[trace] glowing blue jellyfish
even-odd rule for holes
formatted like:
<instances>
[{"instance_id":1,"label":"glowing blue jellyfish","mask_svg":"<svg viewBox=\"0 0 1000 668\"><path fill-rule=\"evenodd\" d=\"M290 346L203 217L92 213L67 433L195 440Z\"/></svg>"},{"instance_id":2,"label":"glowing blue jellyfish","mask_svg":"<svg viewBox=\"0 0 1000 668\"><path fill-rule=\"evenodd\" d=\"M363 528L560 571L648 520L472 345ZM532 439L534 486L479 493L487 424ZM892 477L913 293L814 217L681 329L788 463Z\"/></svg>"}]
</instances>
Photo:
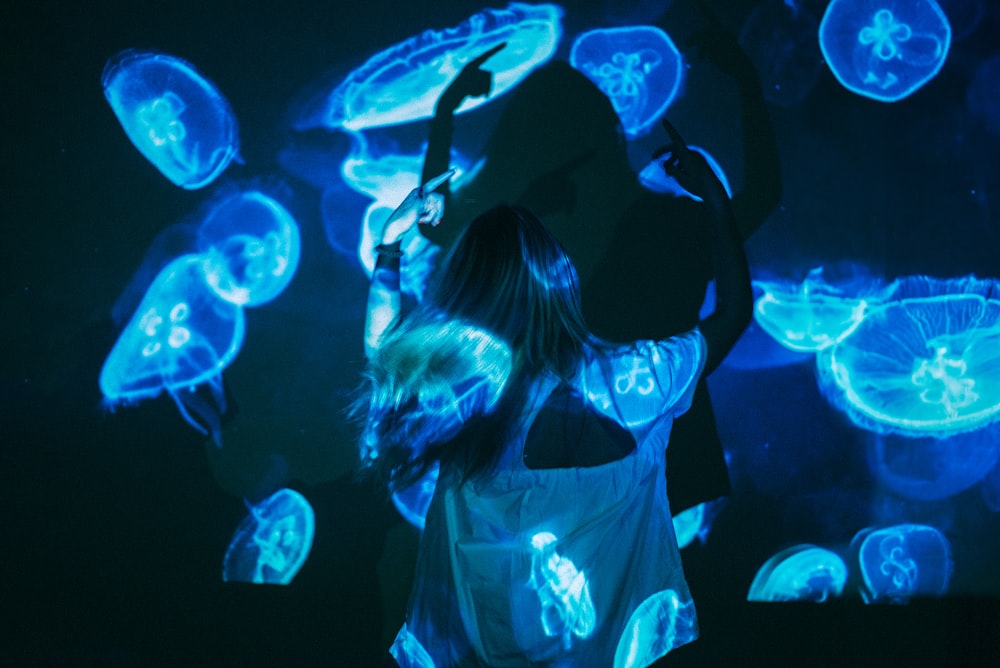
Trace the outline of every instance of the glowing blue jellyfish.
<instances>
[{"instance_id":1,"label":"glowing blue jellyfish","mask_svg":"<svg viewBox=\"0 0 1000 668\"><path fill-rule=\"evenodd\" d=\"M995 135L1000 135L1000 55L995 55L986 59L978 66L972 79L966 91L966 104L971 115L982 120L989 132Z\"/></svg>"},{"instance_id":2,"label":"glowing blue jellyfish","mask_svg":"<svg viewBox=\"0 0 1000 668\"><path fill-rule=\"evenodd\" d=\"M858 327L869 307L885 299L885 292L877 283L848 290L827 282L823 277L823 267L811 269L802 283L790 281L754 281L754 287L763 293L755 302L754 317L757 324L783 346L797 352L815 352L833 345L851 334Z\"/></svg>"},{"instance_id":3,"label":"glowing blue jellyfish","mask_svg":"<svg viewBox=\"0 0 1000 668\"><path fill-rule=\"evenodd\" d=\"M557 539L552 533L541 532L534 535L531 540L532 552L530 587L536 590L541 604L541 620L544 632L549 637L560 636L564 650L572 647L572 637L585 638L590 636L596 624L596 613L590 594L587 580L583 572L578 571L572 561L559 555L556 549Z\"/></svg>"},{"instance_id":4,"label":"glowing blue jellyfish","mask_svg":"<svg viewBox=\"0 0 1000 668\"><path fill-rule=\"evenodd\" d=\"M238 154L238 134L237 123L229 104L219 91L190 64L178 58L160 53L127 50L111 58L103 71L102 80L105 96L131 142L170 182L187 189L196 189L211 183Z\"/></svg>"},{"instance_id":5,"label":"glowing blue jellyfish","mask_svg":"<svg viewBox=\"0 0 1000 668\"><path fill-rule=\"evenodd\" d=\"M393 493L392 502L402 517L411 524L421 530L425 528L425 520L436 486L439 475L439 469L436 465L410 487Z\"/></svg>"},{"instance_id":6,"label":"glowing blue jellyfish","mask_svg":"<svg viewBox=\"0 0 1000 668\"><path fill-rule=\"evenodd\" d=\"M818 80L822 65L822 57L816 41L818 20L800 0L769 0L757 5L745 21L739 36L739 43L753 63L761 79L763 95L768 101L783 107L792 107L807 97Z\"/></svg>"},{"instance_id":7,"label":"glowing blue jellyfish","mask_svg":"<svg viewBox=\"0 0 1000 668\"><path fill-rule=\"evenodd\" d=\"M747 601L766 602L802 601L822 603L831 597L840 596L847 581L847 568L842 558L829 550L812 545L804 544L791 547L775 554L760 567L750 587L747 597Z\"/></svg>"},{"instance_id":8,"label":"glowing blue jellyfish","mask_svg":"<svg viewBox=\"0 0 1000 668\"><path fill-rule=\"evenodd\" d=\"M851 334L823 352L817 359L821 391L835 406L842 408L856 425L881 433L893 432L912 437L935 436L941 438L987 426L1000 419L1000 302L996 281L971 278L944 280L919 276L898 280L893 296L881 306L868 312Z\"/></svg>"},{"instance_id":9,"label":"glowing blue jellyfish","mask_svg":"<svg viewBox=\"0 0 1000 668\"><path fill-rule=\"evenodd\" d=\"M635 137L646 135L677 96L681 88L684 71L680 53L668 35L655 26L632 26L630 27L599 29L580 34L573 43L570 54L570 64L594 82L611 101L628 136Z\"/></svg>"},{"instance_id":10,"label":"glowing blue jellyfish","mask_svg":"<svg viewBox=\"0 0 1000 668\"><path fill-rule=\"evenodd\" d=\"M285 208L272 198L257 191L247 191L227 197L215 204L199 228L198 239L201 252L209 258L206 280L221 298L238 305L256 307L273 299L283 291L294 275L300 258L300 233L295 220Z\"/></svg>"},{"instance_id":11,"label":"glowing blue jellyfish","mask_svg":"<svg viewBox=\"0 0 1000 668\"><path fill-rule=\"evenodd\" d=\"M99 378L100 387L107 404L128 403L154 397L165 390L172 396L185 419L199 431L206 432L206 428L191 415L192 411L208 424L214 436L218 436L220 415L204 406L193 389L207 383L212 390L220 410L224 411L225 404L221 384L221 372L235 357L242 343L245 329L243 312L240 307L222 300L208 287L205 277L206 257L199 255L183 255L162 269L152 283L106 359Z\"/></svg>"},{"instance_id":12,"label":"glowing blue jellyfish","mask_svg":"<svg viewBox=\"0 0 1000 668\"><path fill-rule=\"evenodd\" d=\"M678 546L682 549L692 543L696 537L702 544L706 539L711 528L712 521L717 513L716 504L712 502L705 502L685 510L673 516L672 521Z\"/></svg>"},{"instance_id":13,"label":"glowing blue jellyfish","mask_svg":"<svg viewBox=\"0 0 1000 668\"><path fill-rule=\"evenodd\" d=\"M671 195L675 197L685 197L700 202L701 198L690 193L679 185L675 179L664 172L663 165L666 157L651 160L640 172L639 177L640 183L649 190L658 193ZM688 148L701 154L705 159L724 187L728 195L732 198L732 190L724 171L715 158L704 149L690 144Z\"/></svg>"},{"instance_id":14,"label":"glowing blue jellyfish","mask_svg":"<svg viewBox=\"0 0 1000 668\"><path fill-rule=\"evenodd\" d=\"M490 58L486 66L494 75L490 97L469 98L457 109L458 113L467 111L511 89L534 69L552 57L561 37L562 8L552 4L529 5L515 2L503 10L485 9L455 27L438 31L429 30L376 54L346 77L325 99L318 118L312 113L295 124L301 129L318 125L355 130L398 124L432 117L438 97L468 62L501 43L506 43L506 48Z\"/></svg>"},{"instance_id":15,"label":"glowing blue jellyfish","mask_svg":"<svg viewBox=\"0 0 1000 668\"><path fill-rule=\"evenodd\" d=\"M852 541L852 549L857 552L862 581L860 593L865 603L906 603L912 598L918 596L940 596L947 592L953 570L950 541L935 527L918 524L901 524L881 529L867 528L857 533Z\"/></svg>"},{"instance_id":16,"label":"glowing blue jellyfish","mask_svg":"<svg viewBox=\"0 0 1000 668\"><path fill-rule=\"evenodd\" d=\"M843 86L854 93L884 102L894 102L909 96L935 76L945 61L951 43L951 29L947 18L935 0L833 0L827 7L819 28L820 47L831 70Z\"/></svg>"},{"instance_id":17,"label":"glowing blue jellyfish","mask_svg":"<svg viewBox=\"0 0 1000 668\"><path fill-rule=\"evenodd\" d=\"M675 590L663 590L645 599L631 615L617 644L613 668L643 668L650 665L673 649L692 641L697 637L698 631L693 602L682 602Z\"/></svg>"},{"instance_id":18,"label":"glowing blue jellyfish","mask_svg":"<svg viewBox=\"0 0 1000 668\"><path fill-rule=\"evenodd\" d=\"M306 499L299 493L284 487L257 504L248 504L250 512L236 529L223 560L222 580L228 582L244 582L256 584L289 584L304 564L312 547L315 525L314 511Z\"/></svg>"}]
</instances>

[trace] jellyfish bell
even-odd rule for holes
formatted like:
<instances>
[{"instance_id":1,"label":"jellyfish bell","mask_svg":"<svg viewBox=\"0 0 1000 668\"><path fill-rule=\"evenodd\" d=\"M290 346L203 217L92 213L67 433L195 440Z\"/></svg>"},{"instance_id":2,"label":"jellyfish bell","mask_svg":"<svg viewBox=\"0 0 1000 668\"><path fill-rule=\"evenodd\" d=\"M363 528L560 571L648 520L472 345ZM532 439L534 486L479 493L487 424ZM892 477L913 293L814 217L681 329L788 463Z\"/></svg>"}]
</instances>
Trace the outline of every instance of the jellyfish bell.
<instances>
[{"instance_id":1,"label":"jellyfish bell","mask_svg":"<svg viewBox=\"0 0 1000 668\"><path fill-rule=\"evenodd\" d=\"M842 558L832 551L814 545L802 544L780 551L765 562L760 568L751 584L747 597L747 601L768 602L795 601L823 602L832 597L840 596L847 581L847 568Z\"/></svg>"},{"instance_id":2,"label":"jellyfish bell","mask_svg":"<svg viewBox=\"0 0 1000 668\"><path fill-rule=\"evenodd\" d=\"M944 63L950 47L951 31L948 19L935 0L834 0L827 7L819 27L819 40L823 55L833 74L846 89L859 95L883 102L895 102L909 96L937 75Z\"/></svg>"},{"instance_id":3,"label":"jellyfish bell","mask_svg":"<svg viewBox=\"0 0 1000 668\"><path fill-rule=\"evenodd\" d=\"M400 124L433 117L435 105L441 94L468 62L500 44L507 45L489 59L484 68L492 73L492 88L489 97L468 98L456 111L460 113L470 110L510 90L536 67L550 59L554 54L562 34L562 8L553 4L530 5L514 2L504 9L485 9L455 27L442 30L427 30L374 55L340 82L333 91L323 96L319 111L311 110L295 124L300 129L318 126L356 130Z\"/></svg>"},{"instance_id":4,"label":"jellyfish bell","mask_svg":"<svg viewBox=\"0 0 1000 668\"><path fill-rule=\"evenodd\" d=\"M206 258L206 281L222 299L241 306L258 306L274 299L285 289L293 277L299 262L301 250L300 232L295 219L279 202L259 191L252 190L228 196L214 204L200 226L198 234L198 247Z\"/></svg>"},{"instance_id":5,"label":"jellyfish bell","mask_svg":"<svg viewBox=\"0 0 1000 668\"><path fill-rule=\"evenodd\" d=\"M570 64L584 74L600 88L611 101L628 137L639 137L648 133L681 91L684 71L680 52L667 34L655 26L640 25L634 26L596 29L580 34L573 43L570 54Z\"/></svg>"},{"instance_id":6,"label":"jellyfish bell","mask_svg":"<svg viewBox=\"0 0 1000 668\"><path fill-rule=\"evenodd\" d=\"M221 372L234 359L242 344L245 328L243 310L236 305L220 300L205 281L205 256L189 254L177 258L161 270L147 290L132 318L125 326L104 363L99 378L99 384L107 405L112 406L152 398L165 391L173 397L183 417L199 431L212 434L218 440L225 403L221 380ZM212 391L217 405L213 408L205 405L193 389L206 384Z\"/></svg>"},{"instance_id":7,"label":"jellyfish bell","mask_svg":"<svg viewBox=\"0 0 1000 668\"><path fill-rule=\"evenodd\" d=\"M311 550L315 529L315 514L310 504L299 492L283 487L258 503L248 504L250 511L236 529L223 560L222 579L227 582L244 582L256 584L274 584L285 585L290 584L304 564Z\"/></svg>"},{"instance_id":8,"label":"jellyfish bell","mask_svg":"<svg viewBox=\"0 0 1000 668\"><path fill-rule=\"evenodd\" d=\"M676 591L668 589L653 594L640 603L632 613L618 642L615 653L614 668L639 668L651 665L673 649L694 640L699 635L693 601L682 601Z\"/></svg>"},{"instance_id":9,"label":"jellyfish bell","mask_svg":"<svg viewBox=\"0 0 1000 668\"><path fill-rule=\"evenodd\" d=\"M869 527L858 532L851 541L851 549L857 556L861 579L859 592L866 603L906 603L916 596L940 596L947 592L953 570L952 552L949 540L937 528L921 524L906 523L882 528Z\"/></svg>"},{"instance_id":10,"label":"jellyfish bell","mask_svg":"<svg viewBox=\"0 0 1000 668\"><path fill-rule=\"evenodd\" d=\"M112 57L105 67L102 77L102 85L107 100L131 142L168 180L185 189L197 189L209 184L237 157L239 148L237 122L228 102L213 84L200 74L190 63L171 55L148 51L126 50Z\"/></svg>"}]
</instances>

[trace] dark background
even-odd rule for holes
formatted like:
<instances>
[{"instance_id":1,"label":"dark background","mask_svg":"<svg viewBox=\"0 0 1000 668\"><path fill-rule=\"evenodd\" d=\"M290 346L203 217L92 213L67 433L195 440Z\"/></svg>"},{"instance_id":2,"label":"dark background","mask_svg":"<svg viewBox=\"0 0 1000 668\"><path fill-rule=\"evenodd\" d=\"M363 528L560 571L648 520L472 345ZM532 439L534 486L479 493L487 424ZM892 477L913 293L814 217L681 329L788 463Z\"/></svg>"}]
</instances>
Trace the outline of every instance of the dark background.
<instances>
[{"instance_id":1,"label":"dark background","mask_svg":"<svg viewBox=\"0 0 1000 668\"><path fill-rule=\"evenodd\" d=\"M360 366L365 278L351 259L332 249L323 230L318 189L282 169L277 156L288 146L322 145L326 138L290 131L289 105L303 90L424 29L455 26L484 5L465 2L241 3L208 1L157 5L38 2L18 7L3 21L4 159L0 397L0 492L5 510L0 660L9 665L377 665L401 619L417 535L390 506L350 477L355 445L343 412ZM809 361L757 369L722 367L711 383L721 430L732 464L735 494L721 510L707 542L685 549L685 563L701 616L702 640L669 656L678 665L995 665L999 661L1000 521L980 502L977 489L935 503L909 503L877 490L866 467L863 436L820 397ZM1000 12L995 2L946 2L957 35L940 76L908 99L888 106L850 94L824 69L800 104L772 107L785 179L782 206L747 245L755 274L796 275L819 263L857 262L876 275L1000 276L997 217L999 139L966 105L965 92L978 64L1000 49ZM110 313L162 229L195 219L215 187L261 184L281 194L303 231L303 259L295 280L278 300L247 313L247 341L225 378L240 408L219 451L182 421L168 396L110 413L103 409L96 376L118 333ZM203 191L183 191L165 180L130 144L103 98L99 77L108 58L125 48L147 48L183 57L209 77L227 97L240 121L242 161ZM947 526L957 566L950 595L900 606L864 606L854 593L822 605L745 603L755 569L772 554L794 543L815 542L841 551L864 523L887 517ZM224 586L220 578L221 556L246 509L241 500L277 483L303 490L316 510L318 535L308 563L289 587ZM564 42L556 57L565 58L574 32L602 25L655 22L673 35L689 33L697 20L689 2L605 2L565 2ZM710 147L723 164L739 157L735 128L717 112L727 94L694 75L670 114L692 143ZM712 2L725 26L738 32L757 2ZM800 2L801 8L821 16L825 2Z\"/></svg>"}]
</instances>

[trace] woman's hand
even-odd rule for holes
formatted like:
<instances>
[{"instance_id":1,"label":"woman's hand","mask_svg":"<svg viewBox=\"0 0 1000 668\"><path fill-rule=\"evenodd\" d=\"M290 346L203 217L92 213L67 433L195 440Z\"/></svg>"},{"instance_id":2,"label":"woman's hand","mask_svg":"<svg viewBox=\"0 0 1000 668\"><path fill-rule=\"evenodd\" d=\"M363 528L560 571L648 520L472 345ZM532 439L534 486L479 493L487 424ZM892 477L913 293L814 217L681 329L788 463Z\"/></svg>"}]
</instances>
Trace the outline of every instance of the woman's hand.
<instances>
[{"instance_id":1,"label":"woman's hand","mask_svg":"<svg viewBox=\"0 0 1000 668\"><path fill-rule=\"evenodd\" d=\"M486 61L505 47L507 42L503 42L486 51L467 63L439 98L437 105L439 111L444 110L451 112L457 109L467 97L479 97L489 95L492 88L492 73L482 68Z\"/></svg>"},{"instance_id":2,"label":"woman's hand","mask_svg":"<svg viewBox=\"0 0 1000 668\"><path fill-rule=\"evenodd\" d=\"M708 202L718 202L718 198L729 199L725 189L705 158L699 152L689 150L679 132L665 118L661 121L672 142L654 152L653 159L664 158L662 165L666 174L676 180L678 184L690 193Z\"/></svg>"},{"instance_id":3,"label":"woman's hand","mask_svg":"<svg viewBox=\"0 0 1000 668\"><path fill-rule=\"evenodd\" d=\"M429 180L419 187L411 191L399 206L388 218L383 229L381 243L386 245L398 242L415 226L421 224L428 224L435 226L439 224L443 215L444 207L444 198L440 195L433 192L455 174L456 169L451 169Z\"/></svg>"}]
</instances>

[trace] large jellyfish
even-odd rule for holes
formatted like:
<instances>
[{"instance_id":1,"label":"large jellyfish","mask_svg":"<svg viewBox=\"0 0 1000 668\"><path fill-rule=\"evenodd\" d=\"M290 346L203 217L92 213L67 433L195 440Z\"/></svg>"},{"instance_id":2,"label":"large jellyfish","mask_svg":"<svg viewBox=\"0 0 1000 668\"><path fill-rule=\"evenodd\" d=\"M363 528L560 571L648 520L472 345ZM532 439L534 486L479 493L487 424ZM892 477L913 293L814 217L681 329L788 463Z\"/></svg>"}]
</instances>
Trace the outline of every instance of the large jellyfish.
<instances>
[{"instance_id":1,"label":"large jellyfish","mask_svg":"<svg viewBox=\"0 0 1000 668\"><path fill-rule=\"evenodd\" d=\"M860 593L865 603L906 603L912 598L918 596L940 596L947 592L953 570L950 542L937 528L919 524L901 524L881 529L869 528L859 531L852 540L852 550L856 551L862 578Z\"/></svg>"},{"instance_id":2,"label":"large jellyfish","mask_svg":"<svg viewBox=\"0 0 1000 668\"><path fill-rule=\"evenodd\" d=\"M759 602L790 601L825 602L828 598L840 596L847 581L847 568L842 558L830 550L807 544L802 544L785 549L771 557L761 566L752 582L746 600Z\"/></svg>"},{"instance_id":3,"label":"large jellyfish","mask_svg":"<svg viewBox=\"0 0 1000 668\"><path fill-rule=\"evenodd\" d=\"M283 488L258 503L249 504L249 513L236 529L223 560L222 580L259 584L289 584L304 564L311 550L315 527L314 511L306 499L299 493L291 489Z\"/></svg>"},{"instance_id":4,"label":"large jellyfish","mask_svg":"<svg viewBox=\"0 0 1000 668\"><path fill-rule=\"evenodd\" d=\"M841 84L854 93L884 102L895 102L908 96L932 79L942 67L950 47L951 31L949 21L935 0L833 0L828 6L819 27L820 48L831 70Z\"/></svg>"},{"instance_id":5,"label":"large jellyfish","mask_svg":"<svg viewBox=\"0 0 1000 668\"><path fill-rule=\"evenodd\" d=\"M836 406L843 409L856 425L881 433L896 433L913 437L944 437L984 427L1000 419L1000 302L996 281L975 278L939 279L918 276L897 280L895 292L883 305L868 312L850 335L824 351L817 359L822 393Z\"/></svg>"},{"instance_id":6,"label":"large jellyfish","mask_svg":"<svg viewBox=\"0 0 1000 668\"><path fill-rule=\"evenodd\" d=\"M289 212L274 199L258 191L247 191L226 197L213 206L199 228L198 239L200 251L208 258L206 280L221 298L241 306L257 306L273 299L285 289L296 271L300 255L300 236L298 226Z\"/></svg>"},{"instance_id":7,"label":"large jellyfish","mask_svg":"<svg viewBox=\"0 0 1000 668\"><path fill-rule=\"evenodd\" d=\"M658 592L645 599L631 615L616 648L613 668L642 668L650 665L673 649L689 642L698 636L698 626L692 601L683 602L673 589Z\"/></svg>"},{"instance_id":8,"label":"large jellyfish","mask_svg":"<svg viewBox=\"0 0 1000 668\"><path fill-rule=\"evenodd\" d=\"M879 282L845 288L824 279L822 266L810 270L803 282L754 280L754 287L763 294L755 301L754 318L758 325L783 346L797 352L816 352L832 345L848 336L859 325L867 310L884 299L884 293Z\"/></svg>"},{"instance_id":9,"label":"large jellyfish","mask_svg":"<svg viewBox=\"0 0 1000 668\"><path fill-rule=\"evenodd\" d=\"M557 538L549 532L539 532L531 538L532 553L530 587L536 590L541 604L541 622L546 636L560 636L565 650L572 646L572 636L587 638L593 632L597 619L585 574L577 569L573 562L556 551Z\"/></svg>"},{"instance_id":10,"label":"large jellyfish","mask_svg":"<svg viewBox=\"0 0 1000 668\"><path fill-rule=\"evenodd\" d=\"M630 26L628 27L597 29L580 34L573 43L570 54L570 64L592 80L610 99L629 138L646 135L681 91L684 70L680 53L668 34L654 26Z\"/></svg>"},{"instance_id":11,"label":"large jellyfish","mask_svg":"<svg viewBox=\"0 0 1000 668\"><path fill-rule=\"evenodd\" d=\"M515 2L502 10L486 9L457 26L439 31L429 30L374 55L347 76L324 100L320 111L308 114L295 125L301 129L318 126L357 130L398 124L431 117L440 94L469 61L501 43L507 43L504 49L489 59L488 67L494 75L490 97L469 98L457 109L458 113L469 110L511 89L536 67L552 58L561 37L562 8L552 4L529 5Z\"/></svg>"},{"instance_id":12,"label":"large jellyfish","mask_svg":"<svg viewBox=\"0 0 1000 668\"><path fill-rule=\"evenodd\" d=\"M756 6L747 18L740 32L739 41L760 75L763 95L768 101L783 107L792 107L807 97L818 80L822 65L822 57L816 42L818 21L801 0L768 0Z\"/></svg>"},{"instance_id":13,"label":"large jellyfish","mask_svg":"<svg viewBox=\"0 0 1000 668\"><path fill-rule=\"evenodd\" d=\"M225 400L221 382L221 372L235 357L242 343L245 329L243 312L240 307L220 299L208 285L205 276L207 257L190 254L179 257L162 269L152 283L106 359L99 377L99 384L107 404L127 403L154 397L165 390L172 396L185 419L200 432L211 432L219 443L220 415L225 409ZM199 398L195 388L206 383L212 390L217 406L213 408Z\"/></svg>"},{"instance_id":14,"label":"large jellyfish","mask_svg":"<svg viewBox=\"0 0 1000 668\"><path fill-rule=\"evenodd\" d=\"M695 201L702 201L701 198L688 192L677 183L676 179L666 174L663 167L666 156L652 160L639 172L639 179L641 184L650 191L662 194L667 194L677 197L686 197ZM732 198L732 191L726 175L718 161L706 150L691 144L688 148L701 154L705 159L724 187L728 195Z\"/></svg>"},{"instance_id":15,"label":"large jellyfish","mask_svg":"<svg viewBox=\"0 0 1000 668\"><path fill-rule=\"evenodd\" d=\"M104 69L102 80L105 96L131 142L170 182L187 189L197 189L211 183L238 154L238 135L237 122L228 102L211 82L207 80L190 64L179 58L161 53L127 50L111 58Z\"/></svg>"}]
</instances>

